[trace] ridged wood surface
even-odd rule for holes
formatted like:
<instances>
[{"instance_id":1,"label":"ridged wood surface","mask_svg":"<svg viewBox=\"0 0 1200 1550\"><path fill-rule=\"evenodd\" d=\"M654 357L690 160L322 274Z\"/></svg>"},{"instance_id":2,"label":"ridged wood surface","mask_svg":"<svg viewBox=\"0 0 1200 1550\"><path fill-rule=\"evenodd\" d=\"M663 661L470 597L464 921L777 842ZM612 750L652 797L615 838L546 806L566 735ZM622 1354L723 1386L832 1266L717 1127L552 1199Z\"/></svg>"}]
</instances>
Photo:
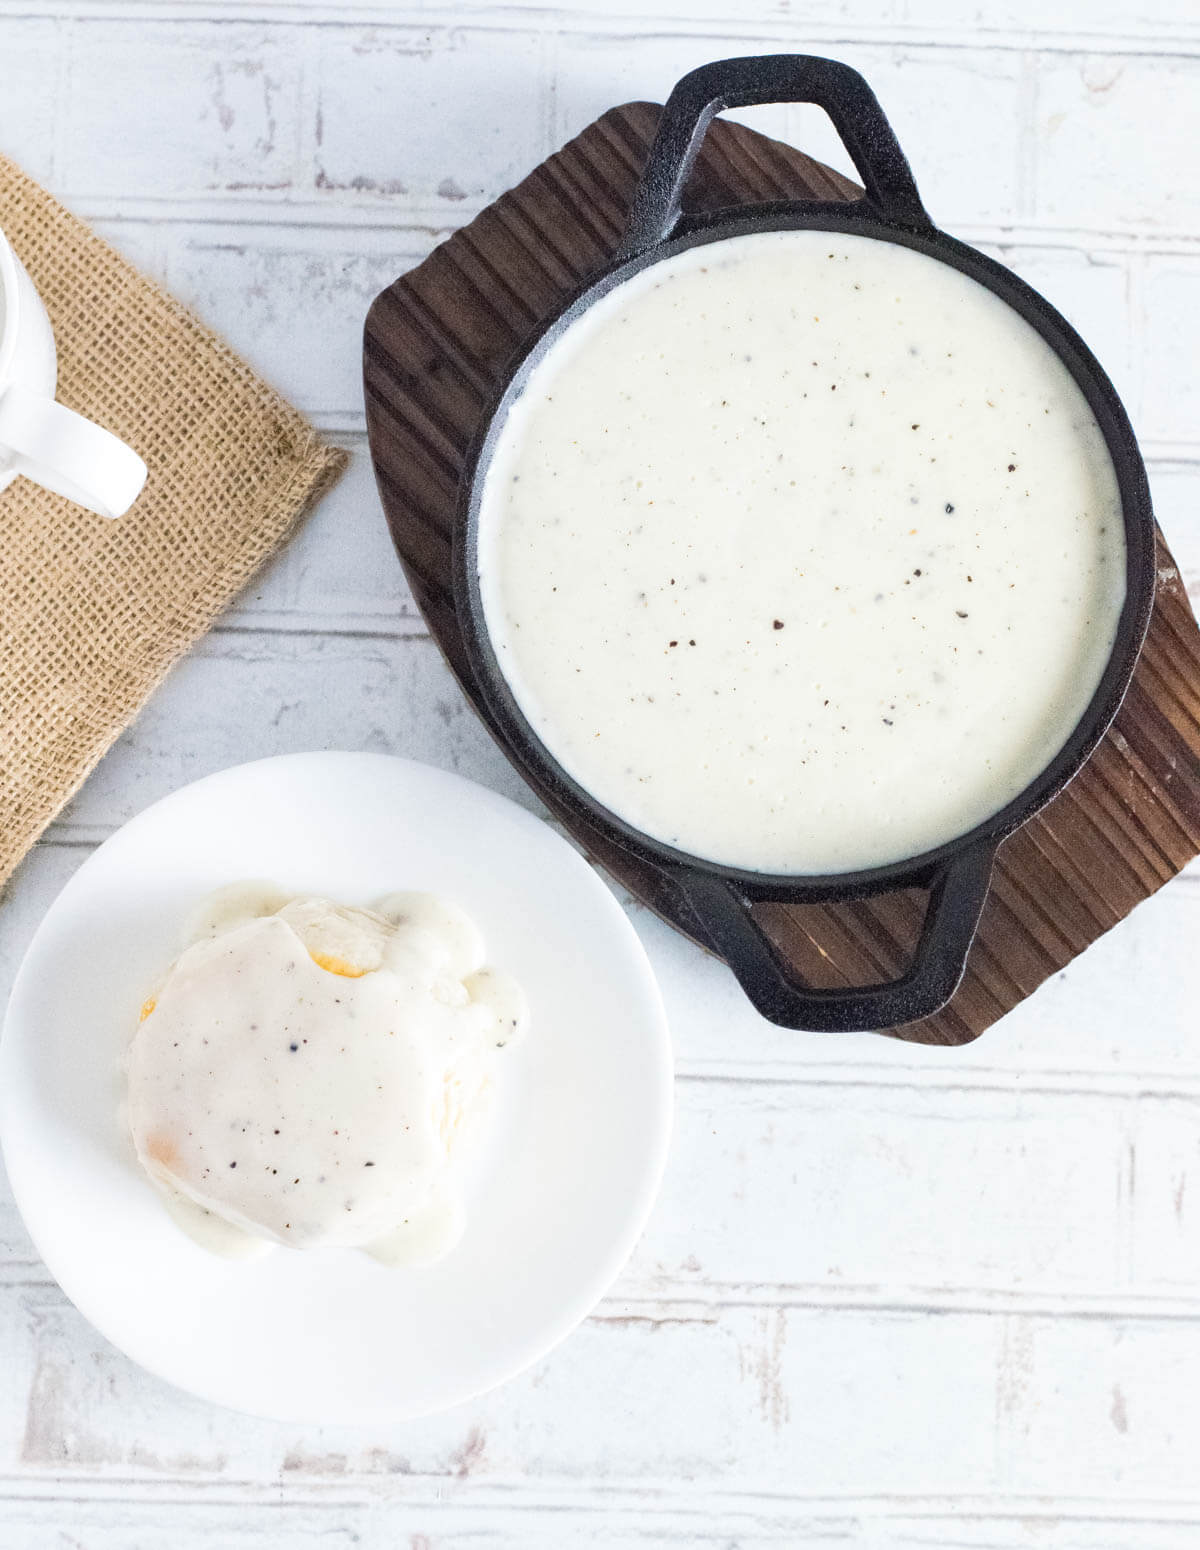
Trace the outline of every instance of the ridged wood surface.
<instances>
[{"instance_id":1,"label":"ridged wood surface","mask_svg":"<svg viewBox=\"0 0 1200 1550\"><path fill-rule=\"evenodd\" d=\"M660 110L653 104L634 103L612 109L381 294L370 308L364 338L364 379L369 439L387 520L415 597L467 697L501 743L467 665L451 584L451 546L460 471L480 416L515 350L615 249ZM1176 566L1159 533L1157 596L1149 636L1125 704L1107 737L1071 787L1000 848L991 889L961 987L942 1013L892 1032L899 1038L930 1044L961 1044L976 1037L1177 873L1200 849L1200 638ZM894 978L909 957L924 913L924 895L910 890L844 905L756 905L762 927L808 982L820 987ZM859 188L792 148L731 123L717 120L706 139L689 192L689 206L709 208L785 197L854 198ZM599 863L673 926L708 945L696 921L669 881L592 830L537 786L539 795Z\"/></svg>"}]
</instances>

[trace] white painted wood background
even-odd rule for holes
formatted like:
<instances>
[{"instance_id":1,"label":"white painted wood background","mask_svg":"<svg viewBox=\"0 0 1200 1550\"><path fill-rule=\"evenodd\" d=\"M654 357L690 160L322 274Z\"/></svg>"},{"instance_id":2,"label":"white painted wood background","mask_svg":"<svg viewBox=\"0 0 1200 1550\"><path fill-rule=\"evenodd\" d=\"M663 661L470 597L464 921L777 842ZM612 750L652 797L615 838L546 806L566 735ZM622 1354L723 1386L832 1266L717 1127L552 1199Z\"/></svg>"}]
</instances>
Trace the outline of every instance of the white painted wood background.
<instances>
[{"instance_id":1,"label":"white painted wood background","mask_svg":"<svg viewBox=\"0 0 1200 1550\"><path fill-rule=\"evenodd\" d=\"M1170 886L971 1048L955 1051L772 1030L746 1008L725 971L630 904L665 990L678 1053L678 1127L665 1187L648 1232L614 1293L563 1348L501 1392L430 1422L360 1432L267 1424L217 1411L146 1377L87 1328L40 1266L0 1181L0 1550L350 1549L643 1550L650 1548L1193 1550L1200 1536L1200 871ZM23 867L0 907L0 988L53 895L97 842L149 802L198 775L262 754L327 746L395 751L459 770L530 805L530 798L465 707L406 594L388 544L365 457L359 378L360 323L373 293L610 103L662 95L692 64L729 53L793 49L831 53L865 70L893 119L935 220L1008 261L1075 320L1119 384L1144 442L1162 524L1200 595L1200 176L1200 5L1186 0L568 0L476 6L247 0L0 0L0 146L190 303L355 455L351 473L262 580L177 670ZM813 109L780 109L746 117L844 164Z\"/></svg>"}]
</instances>

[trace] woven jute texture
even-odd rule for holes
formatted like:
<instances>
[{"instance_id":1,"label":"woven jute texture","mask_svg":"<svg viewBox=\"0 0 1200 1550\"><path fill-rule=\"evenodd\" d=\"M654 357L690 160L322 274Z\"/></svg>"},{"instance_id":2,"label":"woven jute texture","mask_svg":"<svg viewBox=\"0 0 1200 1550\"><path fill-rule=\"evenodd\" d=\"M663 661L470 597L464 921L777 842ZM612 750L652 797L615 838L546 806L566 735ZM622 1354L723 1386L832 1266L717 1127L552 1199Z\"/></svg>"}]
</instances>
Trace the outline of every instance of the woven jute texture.
<instances>
[{"instance_id":1,"label":"woven jute texture","mask_svg":"<svg viewBox=\"0 0 1200 1550\"><path fill-rule=\"evenodd\" d=\"M139 452L150 468L146 487L129 514L115 522L97 517L19 477L0 496L0 884L126 726L176 659L206 630L344 465L345 453L322 443L307 422L186 309L142 276L13 164L0 156L0 224L45 301L58 340L59 400L115 432Z\"/></svg>"}]
</instances>

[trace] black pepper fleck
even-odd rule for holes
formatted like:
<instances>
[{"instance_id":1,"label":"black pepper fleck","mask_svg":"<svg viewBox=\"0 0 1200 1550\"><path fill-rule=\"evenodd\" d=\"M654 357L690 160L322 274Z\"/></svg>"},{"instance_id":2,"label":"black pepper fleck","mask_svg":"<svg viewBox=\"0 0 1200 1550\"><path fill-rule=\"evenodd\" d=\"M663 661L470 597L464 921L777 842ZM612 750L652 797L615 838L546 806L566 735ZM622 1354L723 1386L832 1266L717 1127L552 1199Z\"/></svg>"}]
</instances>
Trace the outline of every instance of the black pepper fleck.
<instances>
[{"instance_id":1,"label":"black pepper fleck","mask_svg":"<svg viewBox=\"0 0 1200 1550\"><path fill-rule=\"evenodd\" d=\"M773 619L773 629L777 631L784 628L784 621L777 619Z\"/></svg>"}]
</instances>

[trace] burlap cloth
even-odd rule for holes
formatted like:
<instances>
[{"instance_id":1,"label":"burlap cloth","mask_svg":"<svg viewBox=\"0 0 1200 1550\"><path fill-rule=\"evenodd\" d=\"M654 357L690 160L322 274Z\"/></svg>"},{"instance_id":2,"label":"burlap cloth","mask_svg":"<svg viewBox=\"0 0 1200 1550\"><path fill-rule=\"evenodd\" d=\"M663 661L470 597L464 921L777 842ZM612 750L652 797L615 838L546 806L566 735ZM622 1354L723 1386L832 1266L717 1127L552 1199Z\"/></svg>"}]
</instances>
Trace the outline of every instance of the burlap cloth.
<instances>
[{"instance_id":1,"label":"burlap cloth","mask_svg":"<svg viewBox=\"0 0 1200 1550\"><path fill-rule=\"evenodd\" d=\"M57 336L60 400L117 433L140 453L150 469L147 485L130 513L115 522L96 517L20 477L0 494L0 884L81 783L175 661L212 623L344 465L345 453L322 443L307 422L186 309L141 275L6 159L0 156L0 223L46 303Z\"/></svg>"}]
</instances>

